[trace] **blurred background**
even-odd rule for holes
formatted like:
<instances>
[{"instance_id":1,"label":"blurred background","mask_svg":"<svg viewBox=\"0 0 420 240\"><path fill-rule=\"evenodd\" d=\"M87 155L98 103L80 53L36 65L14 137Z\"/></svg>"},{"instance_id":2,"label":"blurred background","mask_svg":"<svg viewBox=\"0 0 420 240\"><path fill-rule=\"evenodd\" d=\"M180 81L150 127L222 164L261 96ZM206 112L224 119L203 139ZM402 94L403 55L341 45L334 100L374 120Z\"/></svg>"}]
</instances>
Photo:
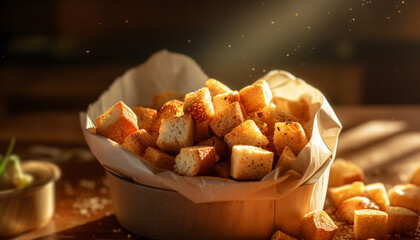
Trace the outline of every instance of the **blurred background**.
<instances>
[{"instance_id":1,"label":"blurred background","mask_svg":"<svg viewBox=\"0 0 420 240\"><path fill-rule=\"evenodd\" d=\"M128 69L145 61L154 52L164 49L188 55L195 59L207 75L222 81L233 88L238 89L254 81L272 69L286 70L303 79L321 90L332 105L411 105L420 103L420 2L412 0L344 0L222 1L137 1L133 0L111 1L87 0L82 1L66 0L31 1L27 0L2 0L1 4L0 51L0 138L6 139L17 132L11 129L14 124L30 128L34 121L43 123L46 129L53 128L60 133L62 126L55 123L69 117L77 120L77 113L85 109L120 75ZM39 132L34 133L41 142L45 131L41 126ZM48 120L61 111L62 119ZM28 137L26 129L21 129L21 137Z\"/></svg>"}]
</instances>

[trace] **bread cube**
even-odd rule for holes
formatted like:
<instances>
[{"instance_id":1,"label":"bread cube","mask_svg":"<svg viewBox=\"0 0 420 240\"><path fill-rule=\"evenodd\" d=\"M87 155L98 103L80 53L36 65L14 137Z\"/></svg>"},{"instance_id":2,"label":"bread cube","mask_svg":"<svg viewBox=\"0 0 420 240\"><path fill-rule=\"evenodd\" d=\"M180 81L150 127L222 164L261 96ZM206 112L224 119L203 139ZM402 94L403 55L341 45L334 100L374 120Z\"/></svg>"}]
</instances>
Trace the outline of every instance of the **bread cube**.
<instances>
[{"instance_id":1,"label":"bread cube","mask_svg":"<svg viewBox=\"0 0 420 240\"><path fill-rule=\"evenodd\" d=\"M157 110L161 109L163 105L169 101L174 100L176 100L183 101L184 97L184 95L179 93L175 91L167 91L157 94L155 94L153 98L153 108Z\"/></svg>"},{"instance_id":2,"label":"bread cube","mask_svg":"<svg viewBox=\"0 0 420 240\"><path fill-rule=\"evenodd\" d=\"M230 173L230 169L231 165L229 160L225 160L218 163L214 166L214 175L220 177L225 178L229 178Z\"/></svg>"},{"instance_id":3,"label":"bread cube","mask_svg":"<svg viewBox=\"0 0 420 240\"><path fill-rule=\"evenodd\" d=\"M152 125L157 116L157 110L149 108L138 106L136 107L132 107L133 112L136 114L138 127L140 129L144 129L149 132L151 131Z\"/></svg>"},{"instance_id":4,"label":"bread cube","mask_svg":"<svg viewBox=\"0 0 420 240\"><path fill-rule=\"evenodd\" d=\"M184 115L183 107L184 103L178 100L171 100L167 102L166 102L158 112L155 120L152 125L152 131L157 132L159 132L160 127L163 121L170 118L177 117Z\"/></svg>"},{"instance_id":5,"label":"bread cube","mask_svg":"<svg viewBox=\"0 0 420 240\"><path fill-rule=\"evenodd\" d=\"M234 102L226 107L221 111L216 113L214 117L210 120L210 127L215 135L221 138L232 129L242 123L244 119L239 102Z\"/></svg>"},{"instance_id":6,"label":"bread cube","mask_svg":"<svg viewBox=\"0 0 420 240\"><path fill-rule=\"evenodd\" d=\"M216 96L217 95L229 92L233 91L232 90L221 82L211 78L208 80L207 80L204 86L208 88L212 97Z\"/></svg>"},{"instance_id":7,"label":"bread cube","mask_svg":"<svg viewBox=\"0 0 420 240\"><path fill-rule=\"evenodd\" d=\"M200 142L205 140L211 137L211 134L209 125L209 121L204 121L202 122L196 123L196 129L195 131L194 142Z\"/></svg>"},{"instance_id":8,"label":"bread cube","mask_svg":"<svg viewBox=\"0 0 420 240\"><path fill-rule=\"evenodd\" d=\"M215 136L212 137L197 144L195 145L198 146L211 146L215 147L217 153L220 159L223 160L228 159L230 156L230 152L228 147L226 143Z\"/></svg>"},{"instance_id":9,"label":"bread cube","mask_svg":"<svg viewBox=\"0 0 420 240\"><path fill-rule=\"evenodd\" d=\"M420 186L420 164L417 168L417 169L412 176L410 182L412 184L416 184L414 185Z\"/></svg>"},{"instance_id":10,"label":"bread cube","mask_svg":"<svg viewBox=\"0 0 420 240\"><path fill-rule=\"evenodd\" d=\"M200 89L195 92L189 93L185 95L183 110L185 114L190 113L194 118L197 123L205 121L209 121L214 115L214 110L210 93L208 88L205 87Z\"/></svg>"},{"instance_id":11,"label":"bread cube","mask_svg":"<svg viewBox=\"0 0 420 240\"><path fill-rule=\"evenodd\" d=\"M355 181L360 181L365 182L365 178L363 170L357 165L353 163L340 158L337 158L332 164L331 166L329 180L328 187L335 187L345 185L351 183Z\"/></svg>"},{"instance_id":12,"label":"bread cube","mask_svg":"<svg viewBox=\"0 0 420 240\"><path fill-rule=\"evenodd\" d=\"M256 125L253 120L247 120L242 123L234 128L228 133L224 137L225 142L228 144L229 148L231 148L235 145L249 145L257 147L265 147L269 142L266 136L264 136Z\"/></svg>"},{"instance_id":13,"label":"bread cube","mask_svg":"<svg viewBox=\"0 0 420 240\"><path fill-rule=\"evenodd\" d=\"M277 106L284 110L283 111L297 119L297 121L301 123L308 122L310 119L309 105L308 104L303 98L301 98L297 101L290 100L279 97L273 97L273 98L272 102Z\"/></svg>"},{"instance_id":14,"label":"bread cube","mask_svg":"<svg viewBox=\"0 0 420 240\"><path fill-rule=\"evenodd\" d=\"M230 174L234 179L249 180L256 180L260 179L270 172L272 168L274 153L271 152L258 147L241 145L236 145L232 147L231 162L231 169Z\"/></svg>"},{"instance_id":15,"label":"bread cube","mask_svg":"<svg viewBox=\"0 0 420 240\"><path fill-rule=\"evenodd\" d=\"M337 187L331 188L328 189L328 195L331 199L336 207L337 208L339 208L342 202L350 198L358 196L364 196L365 190L365 186L363 182L357 181L350 184L349 184Z\"/></svg>"},{"instance_id":16,"label":"bread cube","mask_svg":"<svg viewBox=\"0 0 420 240\"><path fill-rule=\"evenodd\" d=\"M332 240L338 228L332 220L327 213L322 210L316 210L306 214L301 221L300 226L301 237L305 240Z\"/></svg>"},{"instance_id":17,"label":"bread cube","mask_svg":"<svg viewBox=\"0 0 420 240\"><path fill-rule=\"evenodd\" d=\"M122 144L127 136L134 132L138 130L137 122L137 118L134 112L127 106L121 101L120 101L106 111L95 120L96 128L96 133L103 136L108 138L120 144Z\"/></svg>"},{"instance_id":18,"label":"bread cube","mask_svg":"<svg viewBox=\"0 0 420 240\"><path fill-rule=\"evenodd\" d=\"M261 110L261 120L265 122L267 125L267 130L268 128L267 135L268 135L272 136L275 130L275 124L278 122L296 122L299 120L288 113L283 109L281 107L274 105L276 104L271 103L266 107Z\"/></svg>"},{"instance_id":19,"label":"bread cube","mask_svg":"<svg viewBox=\"0 0 420 240\"><path fill-rule=\"evenodd\" d=\"M388 216L387 213L379 210L365 209L360 210L354 210L354 218L353 235L356 240L363 240L371 238L378 240L386 239L387 231Z\"/></svg>"},{"instance_id":20,"label":"bread cube","mask_svg":"<svg viewBox=\"0 0 420 240\"><path fill-rule=\"evenodd\" d=\"M407 232L416 231L418 225L419 219L419 215L416 213L406 208L400 207L394 207L390 206L387 208L388 220L388 233L403 233Z\"/></svg>"},{"instance_id":21,"label":"bread cube","mask_svg":"<svg viewBox=\"0 0 420 240\"><path fill-rule=\"evenodd\" d=\"M152 147L148 147L145 151L143 158L144 158L153 164L157 167L166 169L171 170L173 170L175 162L175 157L172 156L158 149Z\"/></svg>"},{"instance_id":22,"label":"bread cube","mask_svg":"<svg viewBox=\"0 0 420 240\"><path fill-rule=\"evenodd\" d=\"M388 196L390 203L391 206L395 206L404 207L416 212L420 212L420 186L419 186L412 184L407 184L403 185L397 185L392 188L388 191Z\"/></svg>"},{"instance_id":23,"label":"bread cube","mask_svg":"<svg viewBox=\"0 0 420 240\"><path fill-rule=\"evenodd\" d=\"M306 135L301 125L297 122L279 122L275 124L275 129L273 139L276 150L279 155L283 152L284 147L287 146L297 155L305 146L308 142Z\"/></svg>"},{"instance_id":24,"label":"bread cube","mask_svg":"<svg viewBox=\"0 0 420 240\"><path fill-rule=\"evenodd\" d=\"M217 95L212 98L212 99L214 110L215 113L223 110L225 107L234 102L239 102L241 106L242 112L245 117L246 113L246 112L240 101L239 92L237 91L232 91L230 92L229 92Z\"/></svg>"},{"instance_id":25,"label":"bread cube","mask_svg":"<svg viewBox=\"0 0 420 240\"><path fill-rule=\"evenodd\" d=\"M271 238L271 240L297 240L297 239L286 234L279 230L275 231Z\"/></svg>"},{"instance_id":26,"label":"bread cube","mask_svg":"<svg viewBox=\"0 0 420 240\"><path fill-rule=\"evenodd\" d=\"M366 197L367 197L373 201L378 205L380 210L385 211L390 204L387 193L385 187L383 183L374 183L365 186L365 193Z\"/></svg>"},{"instance_id":27,"label":"bread cube","mask_svg":"<svg viewBox=\"0 0 420 240\"><path fill-rule=\"evenodd\" d=\"M355 210L366 209L370 209L379 210L379 207L371 200L369 198L363 197L357 196L359 197L353 197L346 200L342 202L336 213L337 216L342 219L347 221L349 223L353 224L354 222L354 212Z\"/></svg>"},{"instance_id":28,"label":"bread cube","mask_svg":"<svg viewBox=\"0 0 420 240\"><path fill-rule=\"evenodd\" d=\"M214 147L200 146L195 146L191 147L182 148L179 154L175 158L175 162L174 171L179 174L187 176L205 176L212 175L217 156L216 151Z\"/></svg>"},{"instance_id":29,"label":"bread cube","mask_svg":"<svg viewBox=\"0 0 420 240\"><path fill-rule=\"evenodd\" d=\"M168 153L177 154L181 148L192 146L194 142L195 130L195 124L194 120L190 114L187 114L182 116L178 117L171 118L163 122L159 130L159 135L156 143L160 149Z\"/></svg>"},{"instance_id":30,"label":"bread cube","mask_svg":"<svg viewBox=\"0 0 420 240\"><path fill-rule=\"evenodd\" d=\"M134 153L139 156L140 156L144 153L145 149L151 146L153 147L157 145L154 138L144 129L140 129L126 137L122 146L126 149Z\"/></svg>"},{"instance_id":31,"label":"bread cube","mask_svg":"<svg viewBox=\"0 0 420 240\"><path fill-rule=\"evenodd\" d=\"M270 136L272 137L274 129L274 125L273 124L273 129L270 135L268 132L268 126L266 122L262 119L262 112L254 112L252 113L247 115L247 119L251 120L255 121L254 122L260 130L262 134L263 134L266 136Z\"/></svg>"},{"instance_id":32,"label":"bread cube","mask_svg":"<svg viewBox=\"0 0 420 240\"><path fill-rule=\"evenodd\" d=\"M247 113L250 113L261 110L265 107L269 105L272 99L272 94L271 90L268 85L268 83L264 80L260 80L251 85L247 86L243 88L239 91L241 101Z\"/></svg>"},{"instance_id":33,"label":"bread cube","mask_svg":"<svg viewBox=\"0 0 420 240\"><path fill-rule=\"evenodd\" d=\"M280 167L282 171L286 171L290 169L292 169L292 163L295 161L296 157L296 156L292 150L287 146L285 146L285 147L279 158L278 163L277 161L276 167Z\"/></svg>"}]
</instances>

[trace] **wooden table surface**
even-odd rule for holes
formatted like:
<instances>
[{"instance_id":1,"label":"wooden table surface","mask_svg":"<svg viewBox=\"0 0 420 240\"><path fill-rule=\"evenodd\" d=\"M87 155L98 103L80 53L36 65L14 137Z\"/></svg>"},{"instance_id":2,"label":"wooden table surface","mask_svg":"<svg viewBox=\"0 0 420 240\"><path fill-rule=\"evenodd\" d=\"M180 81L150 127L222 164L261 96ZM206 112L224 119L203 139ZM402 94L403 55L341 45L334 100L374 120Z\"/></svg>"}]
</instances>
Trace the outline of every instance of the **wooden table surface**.
<instances>
[{"instance_id":1,"label":"wooden table surface","mask_svg":"<svg viewBox=\"0 0 420 240\"><path fill-rule=\"evenodd\" d=\"M4 151L11 136L17 137L16 152L26 159L41 159L56 163L62 171L62 175L56 186L56 210L52 220L45 226L12 238L15 239L143 239L122 228L116 220L103 169L90 152L82 137L77 113L56 112L52 113L18 115L8 119L0 127L0 151ZM368 183L379 181L384 182L387 188L393 185L407 182L415 167L420 165L420 106L335 106L335 111L343 125L343 130L339 140L337 157L342 157L358 164L363 168L366 174ZM403 236L392 239L411 239Z\"/></svg>"}]
</instances>

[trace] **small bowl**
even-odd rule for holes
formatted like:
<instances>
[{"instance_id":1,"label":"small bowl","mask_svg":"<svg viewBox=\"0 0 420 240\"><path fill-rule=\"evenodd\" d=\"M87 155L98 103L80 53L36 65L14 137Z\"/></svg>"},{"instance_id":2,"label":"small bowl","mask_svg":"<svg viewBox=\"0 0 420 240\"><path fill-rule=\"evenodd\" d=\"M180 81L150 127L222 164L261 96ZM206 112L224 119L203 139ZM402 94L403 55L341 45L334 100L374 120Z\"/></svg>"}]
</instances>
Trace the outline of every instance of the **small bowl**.
<instances>
[{"instance_id":1,"label":"small bowl","mask_svg":"<svg viewBox=\"0 0 420 240\"><path fill-rule=\"evenodd\" d=\"M27 173L31 174L34 178L34 182L27 187L19 189L11 189L0 191L0 236L12 236L46 225L52 217L55 209L55 182L61 175L60 169L54 164L48 162L36 161L22 161L22 170Z\"/></svg>"}]
</instances>

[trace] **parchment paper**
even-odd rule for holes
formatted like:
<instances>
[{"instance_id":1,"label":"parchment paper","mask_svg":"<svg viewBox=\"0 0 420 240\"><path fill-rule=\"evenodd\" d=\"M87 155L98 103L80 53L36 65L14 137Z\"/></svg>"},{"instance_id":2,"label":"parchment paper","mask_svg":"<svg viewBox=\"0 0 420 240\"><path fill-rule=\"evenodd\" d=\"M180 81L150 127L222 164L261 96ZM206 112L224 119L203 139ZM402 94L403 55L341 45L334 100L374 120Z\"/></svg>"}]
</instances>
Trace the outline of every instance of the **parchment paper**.
<instances>
[{"instance_id":1,"label":"parchment paper","mask_svg":"<svg viewBox=\"0 0 420 240\"><path fill-rule=\"evenodd\" d=\"M183 93L195 91L203 86L208 77L192 59L184 55L163 50L154 54L143 64L129 70L119 78L100 96L98 100L89 106L87 113L81 111L80 119L84 136L91 150L95 156L104 167L144 185L160 188L174 190L196 203L258 199L278 199L284 196L309 180L323 164L330 164L335 156L338 135L342 127L329 104L321 92L287 72L275 70L270 72L263 77L269 84L274 96L278 96L292 100L296 100L302 97L309 103L311 120L304 126L308 129L312 129L310 141L299 154L293 167L297 172L291 170L280 176L279 168L275 169L259 181L238 181L215 177L191 177L181 176L173 172L155 167L146 160L138 157L109 139L91 133L87 130L95 125L93 121L100 115L120 100L131 107L140 105L144 106L151 105L154 94L170 90L174 90Z\"/></svg>"}]
</instances>

